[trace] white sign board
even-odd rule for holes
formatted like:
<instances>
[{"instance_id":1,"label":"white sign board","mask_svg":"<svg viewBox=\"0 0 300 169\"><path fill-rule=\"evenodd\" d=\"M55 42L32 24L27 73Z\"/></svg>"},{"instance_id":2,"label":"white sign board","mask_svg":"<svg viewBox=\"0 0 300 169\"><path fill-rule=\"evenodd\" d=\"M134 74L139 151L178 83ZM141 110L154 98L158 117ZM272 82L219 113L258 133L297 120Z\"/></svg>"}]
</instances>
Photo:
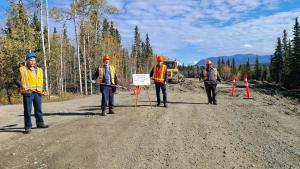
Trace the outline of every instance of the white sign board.
<instances>
[{"instance_id":1,"label":"white sign board","mask_svg":"<svg viewBox=\"0 0 300 169\"><path fill-rule=\"evenodd\" d=\"M133 80L133 84L134 86L138 86L151 85L150 79L150 75L148 74L132 74Z\"/></svg>"}]
</instances>

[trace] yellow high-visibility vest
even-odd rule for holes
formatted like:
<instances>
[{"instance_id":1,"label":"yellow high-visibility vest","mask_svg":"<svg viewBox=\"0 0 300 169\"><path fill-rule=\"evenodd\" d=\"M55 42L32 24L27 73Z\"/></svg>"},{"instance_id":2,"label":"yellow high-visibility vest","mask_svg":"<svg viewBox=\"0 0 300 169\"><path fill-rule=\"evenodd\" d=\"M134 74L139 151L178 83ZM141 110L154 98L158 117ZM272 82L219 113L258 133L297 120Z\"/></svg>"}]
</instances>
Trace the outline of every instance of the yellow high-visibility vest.
<instances>
[{"instance_id":1,"label":"yellow high-visibility vest","mask_svg":"<svg viewBox=\"0 0 300 169\"><path fill-rule=\"evenodd\" d=\"M158 67L156 64L153 69L154 70L153 74L154 72L154 80L155 82L164 83L165 75L166 70L167 72L167 66L163 64L158 68Z\"/></svg>"},{"instance_id":2,"label":"yellow high-visibility vest","mask_svg":"<svg viewBox=\"0 0 300 169\"><path fill-rule=\"evenodd\" d=\"M42 93L43 89L43 71L41 68L37 67L35 68L36 74L36 78L33 74L29 68L25 66L21 66L19 69L20 74L21 82L23 86L20 90L21 93L26 94L27 92L28 91L33 92Z\"/></svg>"},{"instance_id":3,"label":"yellow high-visibility vest","mask_svg":"<svg viewBox=\"0 0 300 169\"><path fill-rule=\"evenodd\" d=\"M115 84L115 74L116 76L115 72L115 68L113 66L109 65L110 74L111 78L111 82L114 86ZM99 66L98 70L99 74L99 79L101 83L103 83L104 77L104 64L103 66Z\"/></svg>"},{"instance_id":4,"label":"yellow high-visibility vest","mask_svg":"<svg viewBox=\"0 0 300 169\"><path fill-rule=\"evenodd\" d=\"M216 68L212 68L214 72L214 80L217 80L218 76L218 72ZM208 80L208 73L206 69L205 68L204 75L204 80Z\"/></svg>"}]
</instances>

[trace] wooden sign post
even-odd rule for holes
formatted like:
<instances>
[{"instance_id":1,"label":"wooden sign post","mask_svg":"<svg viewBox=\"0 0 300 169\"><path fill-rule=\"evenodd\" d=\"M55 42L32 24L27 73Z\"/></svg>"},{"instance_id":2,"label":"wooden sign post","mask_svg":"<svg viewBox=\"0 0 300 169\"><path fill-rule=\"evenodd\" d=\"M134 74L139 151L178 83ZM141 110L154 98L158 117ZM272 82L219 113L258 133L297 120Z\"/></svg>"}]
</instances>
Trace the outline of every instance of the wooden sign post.
<instances>
[{"instance_id":1,"label":"wooden sign post","mask_svg":"<svg viewBox=\"0 0 300 169\"><path fill-rule=\"evenodd\" d=\"M149 92L149 88L151 84L150 79L150 75L148 74L134 74L132 75L133 81L133 85L137 90L135 100L135 106L136 108L139 97L141 86L145 86L147 90L148 99L151 106L151 102Z\"/></svg>"}]
</instances>

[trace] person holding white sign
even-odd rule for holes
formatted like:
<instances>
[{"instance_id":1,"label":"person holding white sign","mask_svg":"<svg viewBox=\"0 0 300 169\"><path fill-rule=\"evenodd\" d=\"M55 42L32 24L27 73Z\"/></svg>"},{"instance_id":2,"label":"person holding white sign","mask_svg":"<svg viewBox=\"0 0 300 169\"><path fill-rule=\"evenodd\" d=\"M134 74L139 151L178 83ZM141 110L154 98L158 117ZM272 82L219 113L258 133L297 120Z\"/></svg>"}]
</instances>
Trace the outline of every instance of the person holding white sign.
<instances>
[{"instance_id":1,"label":"person holding white sign","mask_svg":"<svg viewBox=\"0 0 300 169\"><path fill-rule=\"evenodd\" d=\"M158 64L154 65L154 66L150 73L150 77L153 77L155 84L157 100L157 106L160 106L161 102L160 95L160 88L162 91L163 95L163 99L164 107L168 108L167 107L167 94L166 90L167 74L167 67L164 63L163 65L163 58L162 56L158 56L156 57L157 63Z\"/></svg>"}]
</instances>

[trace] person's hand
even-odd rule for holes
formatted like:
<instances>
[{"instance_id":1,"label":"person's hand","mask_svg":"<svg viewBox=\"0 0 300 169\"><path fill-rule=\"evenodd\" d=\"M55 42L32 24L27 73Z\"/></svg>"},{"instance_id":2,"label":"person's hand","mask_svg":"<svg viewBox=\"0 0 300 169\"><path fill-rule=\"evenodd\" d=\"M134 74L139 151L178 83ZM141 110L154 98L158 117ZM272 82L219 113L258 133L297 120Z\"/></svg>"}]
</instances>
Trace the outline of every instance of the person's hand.
<instances>
[{"instance_id":1,"label":"person's hand","mask_svg":"<svg viewBox=\"0 0 300 169\"><path fill-rule=\"evenodd\" d=\"M48 95L48 91L43 91L42 94L44 96Z\"/></svg>"},{"instance_id":2,"label":"person's hand","mask_svg":"<svg viewBox=\"0 0 300 169\"><path fill-rule=\"evenodd\" d=\"M97 82L94 80L90 81L94 84Z\"/></svg>"}]
</instances>

